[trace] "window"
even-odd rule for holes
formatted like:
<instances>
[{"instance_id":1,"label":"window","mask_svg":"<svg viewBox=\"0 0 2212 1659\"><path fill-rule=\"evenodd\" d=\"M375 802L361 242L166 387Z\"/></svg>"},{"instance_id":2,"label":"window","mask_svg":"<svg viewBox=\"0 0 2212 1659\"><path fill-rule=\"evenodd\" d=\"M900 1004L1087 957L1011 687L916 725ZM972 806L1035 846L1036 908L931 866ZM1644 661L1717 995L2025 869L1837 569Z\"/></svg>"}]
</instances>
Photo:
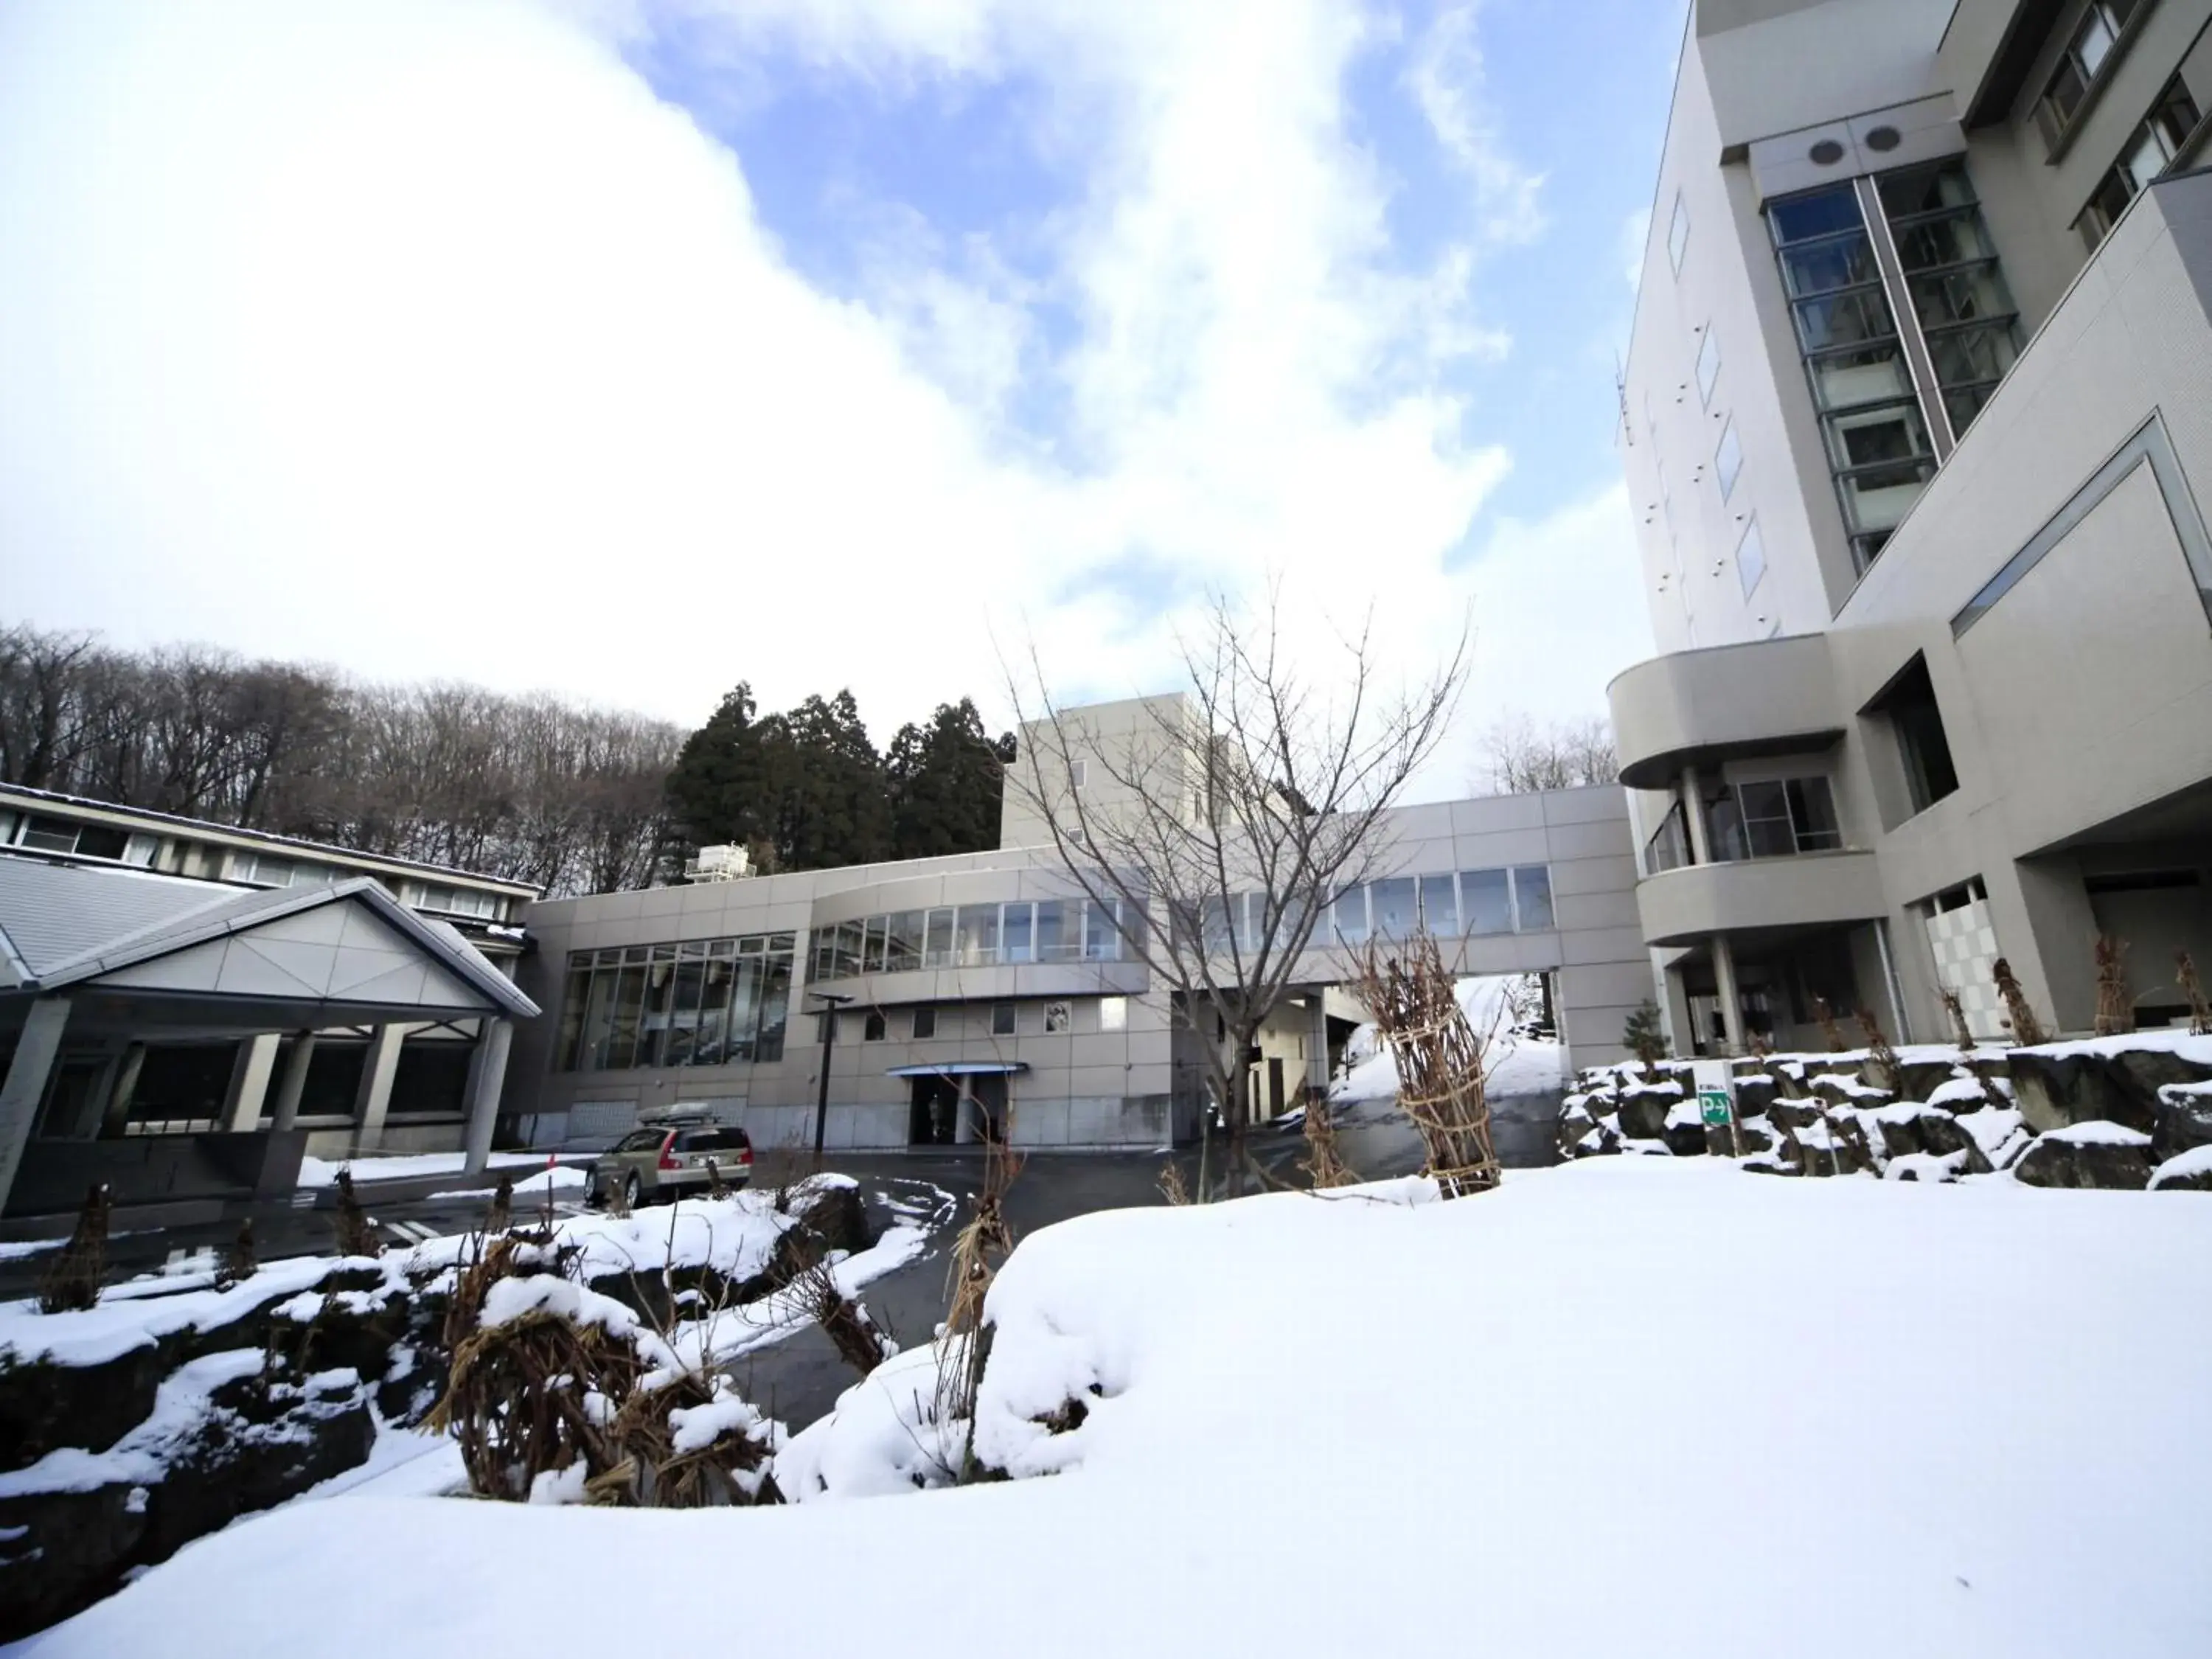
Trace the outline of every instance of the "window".
<instances>
[{"instance_id":1,"label":"window","mask_svg":"<svg viewBox=\"0 0 2212 1659\"><path fill-rule=\"evenodd\" d=\"M1522 932L1547 931L1556 926L1547 866L1517 866L1511 872L1517 930Z\"/></svg>"},{"instance_id":2,"label":"window","mask_svg":"<svg viewBox=\"0 0 2212 1659\"><path fill-rule=\"evenodd\" d=\"M1742 593L1747 600L1762 578L1765 566L1762 539L1755 517L1747 526L1736 551L1736 566Z\"/></svg>"},{"instance_id":3,"label":"window","mask_svg":"<svg viewBox=\"0 0 2212 1659\"><path fill-rule=\"evenodd\" d=\"M1063 1000L1047 1003L1044 1012L1043 1029L1047 1034L1066 1033L1070 1028L1070 1005Z\"/></svg>"},{"instance_id":4,"label":"window","mask_svg":"<svg viewBox=\"0 0 2212 1659\"><path fill-rule=\"evenodd\" d=\"M1378 938L1401 941L1411 936L1419 927L1415 879L1407 876L1376 881L1369 885L1372 933Z\"/></svg>"},{"instance_id":5,"label":"window","mask_svg":"<svg viewBox=\"0 0 2212 1659\"><path fill-rule=\"evenodd\" d=\"M1732 420L1725 427L1716 452L1715 463L1716 477L1724 502L1729 499L1741 469L1742 457L1736 428Z\"/></svg>"},{"instance_id":6,"label":"window","mask_svg":"<svg viewBox=\"0 0 2212 1659\"><path fill-rule=\"evenodd\" d=\"M1502 869L1460 872L1459 884L1461 912L1465 932L1471 935L1509 933L1514 930L1509 873Z\"/></svg>"},{"instance_id":7,"label":"window","mask_svg":"<svg viewBox=\"0 0 2212 1659\"><path fill-rule=\"evenodd\" d=\"M958 908L955 961L961 966L988 965L998 961L1000 912L997 905L963 905Z\"/></svg>"},{"instance_id":8,"label":"window","mask_svg":"<svg viewBox=\"0 0 2212 1659\"><path fill-rule=\"evenodd\" d=\"M1012 1002L997 1002L991 1006L991 1034L995 1037L1013 1036L1016 1032L1016 1005Z\"/></svg>"},{"instance_id":9,"label":"window","mask_svg":"<svg viewBox=\"0 0 2212 1659\"><path fill-rule=\"evenodd\" d=\"M1646 843L1648 872L1654 874L1687 866L1692 862L1686 831L1686 821L1680 799L1674 802L1659 827Z\"/></svg>"},{"instance_id":10,"label":"window","mask_svg":"<svg viewBox=\"0 0 2212 1659\"><path fill-rule=\"evenodd\" d=\"M1923 332L1953 433L1963 433L2018 356L2014 308L1966 170L1956 160L1884 175L1877 189L1894 239L1913 311Z\"/></svg>"},{"instance_id":11,"label":"window","mask_svg":"<svg viewBox=\"0 0 2212 1659\"><path fill-rule=\"evenodd\" d=\"M930 1005L915 1007L912 1012L911 1036L915 1041L933 1039L937 1034L937 1009Z\"/></svg>"},{"instance_id":12,"label":"window","mask_svg":"<svg viewBox=\"0 0 2212 1659\"><path fill-rule=\"evenodd\" d=\"M926 940L924 966L932 968L951 965L953 949L953 911L950 908L935 908L926 913Z\"/></svg>"},{"instance_id":13,"label":"window","mask_svg":"<svg viewBox=\"0 0 2212 1659\"><path fill-rule=\"evenodd\" d=\"M1771 204L1767 214L1807 372L1857 568L1866 568L1934 466L1933 449L1919 429L1898 424L1903 412L1917 409L1909 368L1853 188L1842 185Z\"/></svg>"},{"instance_id":14,"label":"window","mask_svg":"<svg viewBox=\"0 0 2212 1659\"><path fill-rule=\"evenodd\" d=\"M1073 790L1080 791L1087 787L1087 759L1075 759L1070 763L1070 771L1071 787Z\"/></svg>"},{"instance_id":15,"label":"window","mask_svg":"<svg viewBox=\"0 0 2212 1659\"><path fill-rule=\"evenodd\" d=\"M576 1072L775 1061L782 1059L796 944L794 934L784 933L574 951L569 960L555 1060L562 1070Z\"/></svg>"},{"instance_id":16,"label":"window","mask_svg":"<svg viewBox=\"0 0 2212 1659\"><path fill-rule=\"evenodd\" d=\"M2202 120L2201 112L2180 76L2168 82L2149 116L2131 135L2119 159L2100 182L2075 223L2092 252L2101 243L2130 202L2171 165Z\"/></svg>"},{"instance_id":17,"label":"window","mask_svg":"<svg viewBox=\"0 0 2212 1659\"><path fill-rule=\"evenodd\" d=\"M2115 44L2142 0L2094 0L2069 40L2039 100L2039 116L2047 143L2055 145L2067 130L2110 58Z\"/></svg>"},{"instance_id":18,"label":"window","mask_svg":"<svg viewBox=\"0 0 2212 1659\"><path fill-rule=\"evenodd\" d=\"M828 981L873 972L905 972L924 968L1078 960L1119 960L1123 953L1117 901L1079 910L1084 901L1023 901L896 913L829 925L812 930L808 950L813 981Z\"/></svg>"},{"instance_id":19,"label":"window","mask_svg":"<svg viewBox=\"0 0 2212 1659\"><path fill-rule=\"evenodd\" d=\"M1908 798L1915 815L1958 789L1958 779L1924 657L1916 656L1869 708L1871 712L1887 721L1898 744Z\"/></svg>"},{"instance_id":20,"label":"window","mask_svg":"<svg viewBox=\"0 0 2212 1659\"><path fill-rule=\"evenodd\" d=\"M878 1042L886 1039L887 1024L885 1013L881 1009L872 1009L865 1012L863 1033L863 1042Z\"/></svg>"},{"instance_id":21,"label":"window","mask_svg":"<svg viewBox=\"0 0 2212 1659\"><path fill-rule=\"evenodd\" d=\"M1679 190L1672 212L1668 238L1668 256L1672 270L1678 277L1681 268L1690 228L1686 205Z\"/></svg>"},{"instance_id":22,"label":"window","mask_svg":"<svg viewBox=\"0 0 2212 1659\"><path fill-rule=\"evenodd\" d=\"M1455 936L1460 932L1454 878L1450 872L1422 875L1419 879L1420 908L1424 925L1431 934L1440 937Z\"/></svg>"},{"instance_id":23,"label":"window","mask_svg":"<svg viewBox=\"0 0 2212 1659\"><path fill-rule=\"evenodd\" d=\"M1721 365L1716 332L1708 324L1695 363L1695 375L1702 405L1709 405L1712 398Z\"/></svg>"},{"instance_id":24,"label":"window","mask_svg":"<svg viewBox=\"0 0 2212 1659\"><path fill-rule=\"evenodd\" d=\"M1033 904L1024 902L1002 906L1000 929L1000 960L1009 963L1026 963L1035 961Z\"/></svg>"},{"instance_id":25,"label":"window","mask_svg":"<svg viewBox=\"0 0 2212 1659\"><path fill-rule=\"evenodd\" d=\"M1331 923L1337 938L1346 945L1357 945L1365 943L1369 936L1367 912L1367 890L1364 885L1346 889L1336 895L1330 908Z\"/></svg>"},{"instance_id":26,"label":"window","mask_svg":"<svg viewBox=\"0 0 2212 1659\"><path fill-rule=\"evenodd\" d=\"M1127 1000L1126 996L1101 997L1098 1002L1099 1024L1101 1031L1115 1031L1125 1030L1127 1024Z\"/></svg>"},{"instance_id":27,"label":"window","mask_svg":"<svg viewBox=\"0 0 2212 1659\"><path fill-rule=\"evenodd\" d=\"M1769 205L1767 215L1856 568L1869 565L1936 471L1937 447L1923 410L1940 399L1949 435L1966 429L2012 365L2019 351L2015 310L1964 166L1954 160L1886 173L1875 180L1875 193L1898 251L1903 281L1895 293L1882 280L1853 185L1833 186ZM1906 306L1928 348L1936 385L1917 388L1904 352L1897 307Z\"/></svg>"}]
</instances>

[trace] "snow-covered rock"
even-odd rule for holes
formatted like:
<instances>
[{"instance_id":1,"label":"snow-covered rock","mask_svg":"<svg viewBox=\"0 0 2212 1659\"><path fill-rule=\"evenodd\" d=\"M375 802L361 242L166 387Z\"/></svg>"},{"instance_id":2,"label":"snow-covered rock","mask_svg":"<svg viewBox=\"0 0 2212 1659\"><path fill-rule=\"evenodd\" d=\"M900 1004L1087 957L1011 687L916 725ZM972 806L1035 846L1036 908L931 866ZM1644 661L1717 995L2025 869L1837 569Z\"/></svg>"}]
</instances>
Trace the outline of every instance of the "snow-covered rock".
<instances>
[{"instance_id":1,"label":"snow-covered rock","mask_svg":"<svg viewBox=\"0 0 2212 1659\"><path fill-rule=\"evenodd\" d=\"M2039 1187L2142 1189L2148 1186L2151 1173L2149 1134L2121 1124L2094 1121L2044 1133L2034 1139L2011 1166L2011 1173L2019 1182Z\"/></svg>"}]
</instances>

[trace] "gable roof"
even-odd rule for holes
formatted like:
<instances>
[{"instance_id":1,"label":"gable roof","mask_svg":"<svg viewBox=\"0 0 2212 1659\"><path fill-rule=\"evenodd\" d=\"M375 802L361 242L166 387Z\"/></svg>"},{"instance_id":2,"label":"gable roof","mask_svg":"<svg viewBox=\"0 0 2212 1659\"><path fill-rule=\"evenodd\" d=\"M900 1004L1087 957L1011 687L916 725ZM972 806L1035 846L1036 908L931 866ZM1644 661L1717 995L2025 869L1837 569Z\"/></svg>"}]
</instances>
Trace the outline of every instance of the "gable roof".
<instances>
[{"instance_id":1,"label":"gable roof","mask_svg":"<svg viewBox=\"0 0 2212 1659\"><path fill-rule=\"evenodd\" d=\"M0 857L0 988L42 993L117 975L149 986L148 976L127 971L247 934L283 933L275 924L333 906L364 909L374 919L356 946L374 951L416 970L418 986L433 972L513 1018L535 1018L538 1006L453 928L414 915L373 878L357 877L328 885L244 891L133 871ZM326 981L321 994L334 1000L368 984L343 987ZM297 997L306 987L294 982L280 993Z\"/></svg>"}]
</instances>

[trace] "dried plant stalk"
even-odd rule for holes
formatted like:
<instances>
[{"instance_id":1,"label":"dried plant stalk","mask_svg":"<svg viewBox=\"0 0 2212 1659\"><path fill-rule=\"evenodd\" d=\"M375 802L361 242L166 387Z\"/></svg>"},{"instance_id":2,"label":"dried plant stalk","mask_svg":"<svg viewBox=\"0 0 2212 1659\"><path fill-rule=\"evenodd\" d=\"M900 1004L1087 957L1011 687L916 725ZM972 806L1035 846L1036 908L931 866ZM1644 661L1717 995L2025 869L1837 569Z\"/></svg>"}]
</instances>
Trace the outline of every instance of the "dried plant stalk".
<instances>
[{"instance_id":1,"label":"dried plant stalk","mask_svg":"<svg viewBox=\"0 0 2212 1659\"><path fill-rule=\"evenodd\" d=\"M975 1401L988 1349L988 1332L982 1328L982 1313L988 1292L997 1269L1015 1246L1004 1212L1005 1194L1021 1168L1021 1160L1008 1147L1009 1132L986 1144L983 1186L976 1199L975 1212L957 1237L949 1274L947 1316L938 1340L936 1419L942 1424L967 1419L971 1431Z\"/></svg>"},{"instance_id":2,"label":"dried plant stalk","mask_svg":"<svg viewBox=\"0 0 2212 1659\"><path fill-rule=\"evenodd\" d=\"M1476 1033L1457 1000L1455 979L1446 967L1436 939L1424 930L1401 942L1374 940L1356 954L1357 990L1391 1051L1399 1081L1398 1104L1417 1127L1427 1155L1424 1172L1437 1180L1447 1198L1487 1190L1499 1184L1500 1171L1492 1139L1483 1066L1487 1035Z\"/></svg>"},{"instance_id":3,"label":"dried plant stalk","mask_svg":"<svg viewBox=\"0 0 2212 1659\"><path fill-rule=\"evenodd\" d=\"M2212 1035L2212 1001L2209 1001L2200 981L2190 952L2185 948L2176 951L2177 984L2188 1003L2191 1014L2191 1031L2192 1035Z\"/></svg>"},{"instance_id":4,"label":"dried plant stalk","mask_svg":"<svg viewBox=\"0 0 2212 1659\"><path fill-rule=\"evenodd\" d=\"M1992 980L2008 1012L2007 1024L2015 1046L2030 1047L2044 1043L2048 1038L2007 960L1999 957L1992 965Z\"/></svg>"},{"instance_id":5,"label":"dried plant stalk","mask_svg":"<svg viewBox=\"0 0 2212 1659\"><path fill-rule=\"evenodd\" d=\"M1357 1184L1360 1177L1343 1161L1339 1149L1326 1096L1318 1091L1310 1091L1304 1124L1308 1149L1304 1163L1311 1188L1317 1190Z\"/></svg>"},{"instance_id":6,"label":"dried plant stalk","mask_svg":"<svg viewBox=\"0 0 2212 1659\"><path fill-rule=\"evenodd\" d=\"M69 1242L42 1278L39 1295L40 1310L46 1314L90 1309L97 1304L104 1281L106 1246L109 1233L111 1206L109 1189L104 1182L90 1186Z\"/></svg>"},{"instance_id":7,"label":"dried plant stalk","mask_svg":"<svg viewBox=\"0 0 2212 1659\"><path fill-rule=\"evenodd\" d=\"M2094 1030L2097 1036L2122 1035L2135 1030L2134 998L2124 964L2128 944L2113 934L2100 933L2094 943L2097 988L2097 1003Z\"/></svg>"},{"instance_id":8,"label":"dried plant stalk","mask_svg":"<svg viewBox=\"0 0 2212 1659\"><path fill-rule=\"evenodd\" d=\"M1939 983L1939 997L1954 1029L1954 1040L1962 1052L1971 1053L1977 1045L1965 1017L1962 1000L1958 991L1947 983Z\"/></svg>"},{"instance_id":9,"label":"dried plant stalk","mask_svg":"<svg viewBox=\"0 0 2212 1659\"><path fill-rule=\"evenodd\" d=\"M1170 1206L1186 1206L1191 1203L1191 1196L1178 1164L1171 1158L1164 1164L1157 1183L1159 1190Z\"/></svg>"},{"instance_id":10,"label":"dried plant stalk","mask_svg":"<svg viewBox=\"0 0 2212 1659\"><path fill-rule=\"evenodd\" d=\"M258 1270L258 1261L252 1221L249 1218L242 1221L238 1233L220 1260L215 1275L215 1288L225 1291L253 1276Z\"/></svg>"},{"instance_id":11,"label":"dried plant stalk","mask_svg":"<svg viewBox=\"0 0 2212 1659\"><path fill-rule=\"evenodd\" d=\"M1826 999L1816 995L1811 1000L1816 1019L1830 1053L1843 1053L1847 1046L1832 1011Z\"/></svg>"},{"instance_id":12,"label":"dried plant stalk","mask_svg":"<svg viewBox=\"0 0 2212 1659\"><path fill-rule=\"evenodd\" d=\"M349 1169L341 1167L337 1176L337 1206L332 1223L337 1249L343 1257L373 1257L382 1254L382 1243L358 1198Z\"/></svg>"},{"instance_id":13,"label":"dried plant stalk","mask_svg":"<svg viewBox=\"0 0 2212 1659\"><path fill-rule=\"evenodd\" d=\"M1875 1073L1878 1085L1895 1094L1901 1091L1903 1082L1902 1068L1898 1055L1887 1037L1878 1019L1869 1009L1863 1007L1857 1011L1856 1019L1865 1037L1869 1058L1869 1068Z\"/></svg>"}]
</instances>

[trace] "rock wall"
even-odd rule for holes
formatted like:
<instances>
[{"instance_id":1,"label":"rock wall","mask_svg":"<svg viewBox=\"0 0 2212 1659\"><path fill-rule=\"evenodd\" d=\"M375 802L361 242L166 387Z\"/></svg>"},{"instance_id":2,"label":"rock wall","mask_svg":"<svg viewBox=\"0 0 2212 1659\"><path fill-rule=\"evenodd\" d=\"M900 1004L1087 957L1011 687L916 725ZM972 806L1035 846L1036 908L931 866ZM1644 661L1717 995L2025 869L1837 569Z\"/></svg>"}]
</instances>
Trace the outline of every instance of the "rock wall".
<instances>
[{"instance_id":1,"label":"rock wall","mask_svg":"<svg viewBox=\"0 0 2212 1659\"><path fill-rule=\"evenodd\" d=\"M1939 1182L2002 1172L2028 1184L2047 1187L2212 1191L2212 1040L2151 1032L2133 1043L2125 1039L1966 1051L1920 1045L1887 1058L1862 1051L1775 1055L1731 1061L1745 1169L1788 1176L1873 1172L1892 1179ZM1557 1137L1563 1158L1603 1155L1735 1156L1729 1130L1701 1123L1689 1064L1664 1060L1648 1069L1634 1062L1583 1071L1561 1109Z\"/></svg>"}]
</instances>

